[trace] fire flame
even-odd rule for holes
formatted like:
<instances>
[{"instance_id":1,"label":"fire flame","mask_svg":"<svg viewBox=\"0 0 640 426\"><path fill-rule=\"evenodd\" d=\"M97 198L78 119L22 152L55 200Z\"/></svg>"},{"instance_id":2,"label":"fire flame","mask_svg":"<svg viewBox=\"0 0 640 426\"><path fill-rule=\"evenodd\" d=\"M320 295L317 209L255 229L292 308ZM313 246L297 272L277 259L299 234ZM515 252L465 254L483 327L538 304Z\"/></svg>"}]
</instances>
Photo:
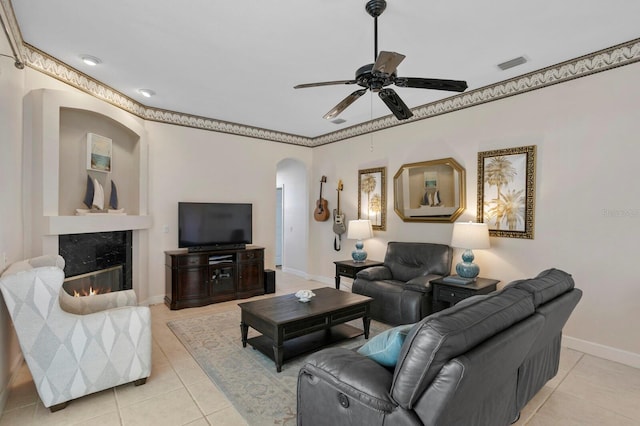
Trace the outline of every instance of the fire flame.
<instances>
[{"instance_id":1,"label":"fire flame","mask_svg":"<svg viewBox=\"0 0 640 426\"><path fill-rule=\"evenodd\" d=\"M73 290L73 295L74 297L78 297L91 296L103 293L107 293L110 291L104 291L104 289L95 289L94 290L92 286L90 286L88 291L82 289L82 293L78 292L77 290Z\"/></svg>"}]
</instances>

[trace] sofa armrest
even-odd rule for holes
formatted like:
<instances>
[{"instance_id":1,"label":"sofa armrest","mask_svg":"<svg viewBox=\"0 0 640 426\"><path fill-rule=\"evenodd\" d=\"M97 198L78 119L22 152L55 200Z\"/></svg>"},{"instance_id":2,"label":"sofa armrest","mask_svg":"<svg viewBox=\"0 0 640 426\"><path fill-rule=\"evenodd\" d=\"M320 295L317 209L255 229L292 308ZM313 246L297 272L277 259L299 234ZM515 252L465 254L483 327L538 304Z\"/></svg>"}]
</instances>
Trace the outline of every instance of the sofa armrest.
<instances>
[{"instance_id":1,"label":"sofa armrest","mask_svg":"<svg viewBox=\"0 0 640 426\"><path fill-rule=\"evenodd\" d=\"M358 272L356 276L358 278L370 281L385 280L392 279L392 275L390 269L383 265L375 266L364 269Z\"/></svg>"},{"instance_id":2,"label":"sofa armrest","mask_svg":"<svg viewBox=\"0 0 640 426\"><path fill-rule=\"evenodd\" d=\"M336 390L348 398L352 398L372 411L389 413L398 406L391 398L389 394L393 377L392 372L374 361L352 350L341 348L328 348L311 355L299 372L298 381L298 405L305 403L316 404L318 399L324 399L325 396L332 401L336 401Z\"/></svg>"},{"instance_id":3,"label":"sofa armrest","mask_svg":"<svg viewBox=\"0 0 640 426\"><path fill-rule=\"evenodd\" d=\"M416 277L408 281L404 285L405 289L426 293L431 292L431 288L430 281L436 279L441 278L441 276L439 275L430 274L428 275Z\"/></svg>"}]
</instances>

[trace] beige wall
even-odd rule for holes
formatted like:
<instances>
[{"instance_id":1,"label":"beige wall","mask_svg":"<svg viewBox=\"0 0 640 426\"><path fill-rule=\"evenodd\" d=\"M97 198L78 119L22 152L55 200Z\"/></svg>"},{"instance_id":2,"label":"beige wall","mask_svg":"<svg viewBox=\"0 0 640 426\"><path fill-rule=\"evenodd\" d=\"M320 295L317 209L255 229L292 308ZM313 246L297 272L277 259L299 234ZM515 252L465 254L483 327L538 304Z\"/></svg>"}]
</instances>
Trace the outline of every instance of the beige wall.
<instances>
[{"instance_id":1,"label":"beige wall","mask_svg":"<svg viewBox=\"0 0 640 426\"><path fill-rule=\"evenodd\" d=\"M153 216L154 226L149 231L150 256L149 261L149 300L160 304L165 295L164 270L164 251L177 249L178 201L219 202L248 202L253 204L253 244L265 247L265 267L274 269L275 231L275 197L277 165L284 158L296 159L311 169L312 149L292 145L269 142L238 136L152 122L148 122L150 185L149 214ZM306 245L297 249L306 253ZM308 200L297 200L305 204ZM306 240L299 240L300 245Z\"/></svg>"},{"instance_id":2,"label":"beige wall","mask_svg":"<svg viewBox=\"0 0 640 426\"><path fill-rule=\"evenodd\" d=\"M22 139L22 102L24 79L24 73L15 68L11 59L4 57L0 57L0 270L4 269L5 265L4 258L5 254L9 263L22 258L24 248L22 230L22 189L21 185ZM4 301L0 294L0 408L2 408L7 397L6 387L19 359L19 348ZM0 52L10 52L10 48L4 36L0 36Z\"/></svg>"},{"instance_id":3,"label":"beige wall","mask_svg":"<svg viewBox=\"0 0 640 426\"><path fill-rule=\"evenodd\" d=\"M640 366L640 314L637 303L640 298L637 269L630 266L640 234L640 201L638 197L636 164L640 154L638 139L638 121L640 117L640 64L635 64L476 107L314 149L314 175L326 174L330 180L343 179L344 185L343 206L349 219L357 213L357 169L386 164L388 176L392 177L403 163L453 156L467 171L467 210L458 220L475 220L476 213L477 152L529 145L537 145L537 183L534 240L491 238L492 249L475 252L482 276L500 279L503 283L534 275L547 268L556 267L570 272L585 295L564 330L571 344L583 350L586 342L594 343L587 350ZM398 240L450 243L452 224L405 223L399 220L392 207L393 187L389 177L387 187L389 199L387 207L388 224L386 232L374 232L375 238L364 243L371 259L383 259L387 241ZM333 260L348 258L354 242L347 241L343 252L335 253L324 244L310 244L310 258L314 260L311 272L313 276L326 277L333 275ZM327 241L331 236L331 224L311 224L310 241ZM455 264L462 253L455 250Z\"/></svg>"},{"instance_id":4,"label":"beige wall","mask_svg":"<svg viewBox=\"0 0 640 426\"><path fill-rule=\"evenodd\" d=\"M298 202L312 207L321 175L327 175L329 208L335 208L335 187L340 178L345 183L340 202L348 220L357 217L357 170L366 168L387 167L387 232L375 232L375 238L364 243L371 259L382 259L388 240L450 242L451 224L403 223L392 210L392 177L402 164L453 156L467 170L467 210L459 220L475 220L477 151L536 144L538 149L535 240L492 238L492 249L475 252L483 276L498 278L505 282L534 275L550 266L570 271L585 295L565 329L566 341L574 347L640 367L640 339L637 274L628 266L640 235L640 207L635 186L635 164L640 152L636 134L640 106L639 63L510 98L312 149L152 122L145 123L149 144L149 214L153 216L153 226L148 232L148 284L140 289L141 300L160 303L165 294L163 251L177 247L177 202L182 200L254 202L254 243L267 247L266 267L273 267L276 174L282 159L295 159L307 168L308 196ZM3 178L1 235L0 250L7 253L11 262L23 257L21 196L22 98L28 92L42 87L74 91L63 84L32 70L17 71L10 60L0 59L0 86L3 96L0 108L1 173ZM308 244L300 248L307 274L332 286L334 271L333 261L349 258L354 242L344 239L342 252L334 252L331 222L312 221L309 209L301 208L308 228ZM0 390L5 388L18 353L3 303L0 307Z\"/></svg>"}]
</instances>

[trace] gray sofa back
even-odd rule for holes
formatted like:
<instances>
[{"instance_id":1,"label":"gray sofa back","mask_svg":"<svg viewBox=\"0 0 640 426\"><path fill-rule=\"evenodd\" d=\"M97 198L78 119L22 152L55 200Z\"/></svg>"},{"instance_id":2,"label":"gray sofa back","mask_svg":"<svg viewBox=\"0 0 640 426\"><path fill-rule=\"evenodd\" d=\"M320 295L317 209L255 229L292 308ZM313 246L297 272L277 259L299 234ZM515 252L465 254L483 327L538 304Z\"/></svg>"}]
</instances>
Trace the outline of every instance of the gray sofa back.
<instances>
[{"instance_id":1,"label":"gray sofa back","mask_svg":"<svg viewBox=\"0 0 640 426\"><path fill-rule=\"evenodd\" d=\"M534 308L530 294L524 290L513 288L491 295L474 298L466 303L462 302L449 309L437 313L423 319L408 335L402 348L394 374L391 395L404 409L412 409L415 403L447 362L475 347L482 342L492 337L533 314Z\"/></svg>"},{"instance_id":2,"label":"gray sofa back","mask_svg":"<svg viewBox=\"0 0 640 426\"><path fill-rule=\"evenodd\" d=\"M519 379L517 393L517 401L518 409L522 409L531 398L552 378L557 374L561 347L562 330L572 312L581 298L582 291L575 288L575 284L571 275L558 269L553 268L543 271L534 278L516 281L507 285L504 289L515 288L527 291L531 296L536 309L536 314L544 318L544 327L538 335L531 349L519 370Z\"/></svg>"},{"instance_id":3,"label":"gray sofa back","mask_svg":"<svg viewBox=\"0 0 640 426\"><path fill-rule=\"evenodd\" d=\"M440 244L408 242L389 242L387 248L384 263L391 271L394 280L407 281L419 276L434 275L449 275L451 266L452 250L451 246Z\"/></svg>"}]
</instances>

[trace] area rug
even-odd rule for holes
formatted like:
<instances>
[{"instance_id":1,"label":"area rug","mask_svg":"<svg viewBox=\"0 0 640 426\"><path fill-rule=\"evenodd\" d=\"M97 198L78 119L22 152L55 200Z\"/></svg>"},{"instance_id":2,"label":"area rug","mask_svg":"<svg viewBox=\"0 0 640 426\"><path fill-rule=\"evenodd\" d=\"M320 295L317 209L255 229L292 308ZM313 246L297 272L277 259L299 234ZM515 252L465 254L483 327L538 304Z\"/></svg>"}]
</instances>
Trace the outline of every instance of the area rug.
<instances>
[{"instance_id":1,"label":"area rug","mask_svg":"<svg viewBox=\"0 0 640 426\"><path fill-rule=\"evenodd\" d=\"M296 389L298 372L308 355L303 355L285 362L280 373L276 373L276 368L273 361L249 345L243 349L240 334L240 309L232 311L191 318L174 320L166 323L205 372L250 425L296 425ZM333 345L354 349L362 345L366 340L362 336ZM383 324L372 321L370 331L370 338L388 327ZM362 328L362 320L350 322L355 326ZM249 337L259 335L255 330L249 329Z\"/></svg>"}]
</instances>

